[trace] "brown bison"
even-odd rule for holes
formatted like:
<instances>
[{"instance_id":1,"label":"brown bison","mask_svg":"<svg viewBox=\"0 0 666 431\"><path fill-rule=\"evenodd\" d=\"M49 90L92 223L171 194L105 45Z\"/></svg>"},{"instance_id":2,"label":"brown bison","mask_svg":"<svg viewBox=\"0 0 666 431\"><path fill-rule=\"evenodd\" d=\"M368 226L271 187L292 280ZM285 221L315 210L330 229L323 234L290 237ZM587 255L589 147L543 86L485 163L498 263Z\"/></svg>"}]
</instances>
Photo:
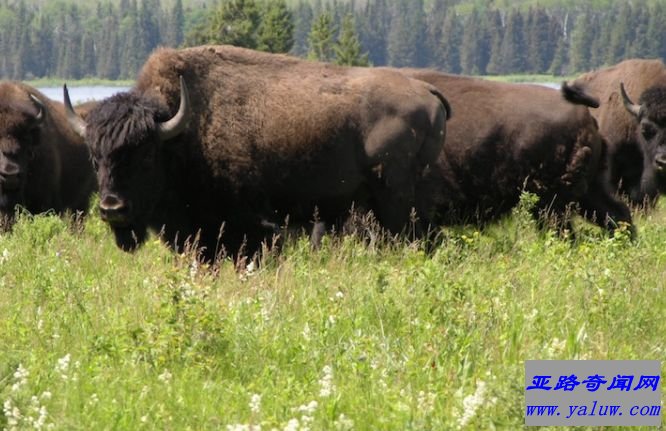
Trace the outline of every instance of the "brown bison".
<instances>
[{"instance_id":1,"label":"brown bison","mask_svg":"<svg viewBox=\"0 0 666 431\"><path fill-rule=\"evenodd\" d=\"M654 203L659 193L666 193L666 69L660 60L642 60L635 59L624 61L616 65L584 74L577 79L573 84L585 86L586 91L601 100L601 107L593 113L599 124L600 130L609 143L608 160L608 174L613 185L622 193L628 196L631 202L637 204ZM637 100L637 105L631 100Z\"/></svg>"},{"instance_id":2,"label":"brown bison","mask_svg":"<svg viewBox=\"0 0 666 431\"><path fill-rule=\"evenodd\" d=\"M97 186L88 150L83 141L68 125L63 104L52 101L30 86L17 82L0 82L0 215L5 220L12 220L17 206L23 207L33 214L51 210L59 213L69 210L75 212L87 210L90 197Z\"/></svg>"},{"instance_id":3,"label":"brown bison","mask_svg":"<svg viewBox=\"0 0 666 431\"><path fill-rule=\"evenodd\" d=\"M628 207L613 197L608 184L600 173L604 159L605 143L587 107L597 105L596 101L579 88L565 85L561 92L541 86L503 83L424 70L405 70L408 76L419 79L445 90L456 115L447 123L447 140L437 162L420 187L420 195L438 197L438 214L433 218L441 224L465 222L485 222L503 215L516 205L523 190L536 194L539 199L534 215L547 211L554 216L563 216L572 202L576 202L582 214L607 229L614 229L620 221L631 224L631 216Z\"/></svg>"},{"instance_id":4,"label":"brown bison","mask_svg":"<svg viewBox=\"0 0 666 431\"><path fill-rule=\"evenodd\" d=\"M161 233L168 244L177 250L197 236L205 258L214 258L221 246L235 254L244 238L255 244L264 237L262 221L282 221L287 215L292 222L308 222L316 210L321 221L333 223L346 215L353 201L374 211L380 222L391 231L399 232L408 221L415 199L415 184L425 167L435 160L442 147L448 112L445 99L433 86L392 71L342 67L228 46L205 46L178 50L161 48L150 56L139 75L134 89L102 101L84 121L71 114L70 121L85 137L96 165L100 194L100 214L111 225L118 247L131 251L145 240L148 227Z\"/></svg>"}]
</instances>

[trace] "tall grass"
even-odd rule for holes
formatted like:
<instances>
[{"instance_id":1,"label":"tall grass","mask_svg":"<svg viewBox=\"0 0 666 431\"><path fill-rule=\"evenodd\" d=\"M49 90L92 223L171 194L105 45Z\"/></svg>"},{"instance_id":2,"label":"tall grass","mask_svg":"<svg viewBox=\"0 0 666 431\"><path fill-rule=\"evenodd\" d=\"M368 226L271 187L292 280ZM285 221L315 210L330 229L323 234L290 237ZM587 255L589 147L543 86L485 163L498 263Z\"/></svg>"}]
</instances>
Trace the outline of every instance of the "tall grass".
<instances>
[{"instance_id":1,"label":"tall grass","mask_svg":"<svg viewBox=\"0 0 666 431\"><path fill-rule=\"evenodd\" d=\"M575 242L535 228L524 200L513 216L481 232L471 226L442 230L441 245L428 255L418 244L392 243L368 246L357 238L325 238L320 250L312 251L306 238L294 241L278 256L268 256L261 265L237 271L230 260L213 267L198 264L190 255L174 255L154 238L132 256L117 249L105 225L94 215L79 225L51 216L21 216L12 233L0 235L0 400L4 406L0 419L0 429L48 428L61 430L122 429L373 429L381 430L518 429L524 424L523 361L532 359L663 359L666 346L665 300L666 229L664 208L640 219L639 239L633 244L625 231L610 239L588 225L581 225Z\"/></svg>"}]
</instances>

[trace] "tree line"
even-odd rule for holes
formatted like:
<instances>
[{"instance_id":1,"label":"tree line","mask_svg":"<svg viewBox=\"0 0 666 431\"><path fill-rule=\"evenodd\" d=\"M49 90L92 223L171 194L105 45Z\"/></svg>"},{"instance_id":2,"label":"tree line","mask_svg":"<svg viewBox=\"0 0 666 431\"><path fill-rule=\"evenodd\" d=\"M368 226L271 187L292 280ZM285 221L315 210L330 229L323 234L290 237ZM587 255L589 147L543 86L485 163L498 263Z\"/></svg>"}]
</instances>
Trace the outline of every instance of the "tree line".
<instances>
[{"instance_id":1,"label":"tree line","mask_svg":"<svg viewBox=\"0 0 666 431\"><path fill-rule=\"evenodd\" d=\"M666 58L666 6L663 2L615 1L603 9L581 2L575 7L483 7L454 0L390 0L340 1L228 0L183 4L182 0L173 0L163 4L160 0L125 0L90 2L67 0L40 2L0 0L0 77L7 79L30 79L42 77L73 79L92 77L111 79L132 79L152 50L159 46L183 47L209 43L227 43L270 52L286 52L307 58L353 65L432 67L454 73L489 75L519 73L573 74L633 57Z\"/></svg>"}]
</instances>

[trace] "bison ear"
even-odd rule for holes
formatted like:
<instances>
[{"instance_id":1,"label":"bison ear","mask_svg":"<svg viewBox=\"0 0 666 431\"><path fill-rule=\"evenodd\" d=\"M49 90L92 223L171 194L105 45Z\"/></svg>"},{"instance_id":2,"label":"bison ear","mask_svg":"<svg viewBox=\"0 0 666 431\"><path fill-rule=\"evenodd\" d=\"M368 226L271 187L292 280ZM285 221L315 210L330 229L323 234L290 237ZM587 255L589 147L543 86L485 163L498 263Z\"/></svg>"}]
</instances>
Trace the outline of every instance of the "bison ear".
<instances>
[{"instance_id":1,"label":"bison ear","mask_svg":"<svg viewBox=\"0 0 666 431\"><path fill-rule=\"evenodd\" d=\"M165 141L174 137L182 133L187 125L191 113L191 109L188 92L183 76L179 76L180 84L180 103L178 111L171 119L158 124L158 133L161 141Z\"/></svg>"},{"instance_id":2,"label":"bison ear","mask_svg":"<svg viewBox=\"0 0 666 431\"><path fill-rule=\"evenodd\" d=\"M624 106L627 111L634 116L637 117L640 115L641 105L637 105L633 103L627 94L624 85L622 81L620 84L620 90L622 97Z\"/></svg>"},{"instance_id":3,"label":"bison ear","mask_svg":"<svg viewBox=\"0 0 666 431\"><path fill-rule=\"evenodd\" d=\"M68 91L66 84L63 87L64 102L66 114L67 119L69 124L72 128L80 137L85 138L86 130L86 124L84 120L75 112L72 106Z\"/></svg>"},{"instance_id":4,"label":"bison ear","mask_svg":"<svg viewBox=\"0 0 666 431\"><path fill-rule=\"evenodd\" d=\"M44 104L41 100L31 93L30 92L29 96L31 100L36 107L38 112L34 117L34 126L36 127L40 125L44 122L46 115L46 108Z\"/></svg>"}]
</instances>

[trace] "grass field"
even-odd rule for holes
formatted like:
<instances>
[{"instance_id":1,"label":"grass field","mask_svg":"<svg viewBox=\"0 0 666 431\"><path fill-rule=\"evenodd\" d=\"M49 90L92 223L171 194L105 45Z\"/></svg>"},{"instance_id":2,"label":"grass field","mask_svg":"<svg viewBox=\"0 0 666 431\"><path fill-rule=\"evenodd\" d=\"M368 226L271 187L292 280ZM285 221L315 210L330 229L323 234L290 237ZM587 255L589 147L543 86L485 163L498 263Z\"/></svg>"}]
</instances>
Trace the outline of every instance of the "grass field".
<instances>
[{"instance_id":1,"label":"grass field","mask_svg":"<svg viewBox=\"0 0 666 431\"><path fill-rule=\"evenodd\" d=\"M633 244L624 231L609 239L582 222L575 242L538 229L527 215L528 198L511 217L480 232L471 226L443 230L441 246L428 255L416 244L400 243L366 246L356 238L326 239L321 250L313 252L304 238L289 245L280 256L267 257L261 265L238 272L229 260L214 268L196 264L191 255L174 255L154 238L132 256L117 250L105 225L95 215L76 225L52 216L22 217L11 233L0 236L0 429L117 430L218 430L395 430L520 429L524 421L524 359L664 359L666 346L666 208L638 217L639 237Z\"/></svg>"}]
</instances>

